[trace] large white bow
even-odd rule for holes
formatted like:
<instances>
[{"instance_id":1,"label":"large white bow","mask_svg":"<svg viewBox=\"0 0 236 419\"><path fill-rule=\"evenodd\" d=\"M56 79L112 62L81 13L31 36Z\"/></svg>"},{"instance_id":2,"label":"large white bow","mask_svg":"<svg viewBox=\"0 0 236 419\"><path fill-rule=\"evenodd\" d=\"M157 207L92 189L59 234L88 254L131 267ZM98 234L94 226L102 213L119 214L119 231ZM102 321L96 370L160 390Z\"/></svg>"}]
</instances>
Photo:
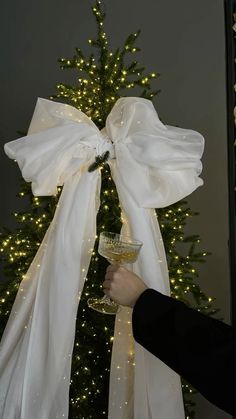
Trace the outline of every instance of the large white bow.
<instances>
[{"instance_id":1,"label":"large white bow","mask_svg":"<svg viewBox=\"0 0 236 419\"><path fill-rule=\"evenodd\" d=\"M169 280L164 248L154 208L167 206L183 198L203 183L199 176L202 168L200 160L203 150L203 137L195 131L166 126L161 123L151 102L143 98L122 98L117 101L107 119L105 128L100 132L93 122L84 114L71 106L42 99L38 100L27 136L6 144L5 150L9 157L16 160L26 181L31 182L34 195L55 195L58 185L64 185L55 216L31 265L21 284L3 337L0 363L1 377L0 383L1 390L0 413L1 419L52 419L68 417L68 402L71 361L74 339L77 308L89 265L96 234L96 215L99 207L100 185L100 171L88 172L88 167L98 154L110 151L109 163L119 196L122 212L122 233L134 236L144 243L138 260L133 267L134 271L143 278L150 287L169 295ZM159 360L133 341L131 327L131 309L122 308L116 319L110 383L109 419L184 419L184 414L179 377Z\"/></svg>"}]
</instances>

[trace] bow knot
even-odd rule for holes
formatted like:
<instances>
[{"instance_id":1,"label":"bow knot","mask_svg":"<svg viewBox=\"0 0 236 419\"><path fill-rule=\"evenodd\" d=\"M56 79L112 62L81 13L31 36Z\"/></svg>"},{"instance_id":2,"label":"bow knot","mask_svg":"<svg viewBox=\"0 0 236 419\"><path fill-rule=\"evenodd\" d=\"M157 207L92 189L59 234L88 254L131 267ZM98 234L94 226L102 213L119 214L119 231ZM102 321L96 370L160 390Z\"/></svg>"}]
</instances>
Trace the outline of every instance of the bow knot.
<instances>
[{"instance_id":1,"label":"bow knot","mask_svg":"<svg viewBox=\"0 0 236 419\"><path fill-rule=\"evenodd\" d=\"M101 129L102 141L102 146L100 142L97 149L98 155L104 154L104 152L109 151L109 159L111 159L115 158L115 144L112 140L107 134L105 129L103 129L102 131Z\"/></svg>"},{"instance_id":2,"label":"bow knot","mask_svg":"<svg viewBox=\"0 0 236 419\"><path fill-rule=\"evenodd\" d=\"M94 145L94 149L96 150L96 154L95 159L92 164L89 165L88 170L90 172L94 171L100 167L107 161L115 158L115 147L113 142L112 141L105 132L103 129L100 133L100 135L96 139L93 137L85 140L85 142L89 141L91 144L91 140L95 140Z\"/></svg>"}]
</instances>

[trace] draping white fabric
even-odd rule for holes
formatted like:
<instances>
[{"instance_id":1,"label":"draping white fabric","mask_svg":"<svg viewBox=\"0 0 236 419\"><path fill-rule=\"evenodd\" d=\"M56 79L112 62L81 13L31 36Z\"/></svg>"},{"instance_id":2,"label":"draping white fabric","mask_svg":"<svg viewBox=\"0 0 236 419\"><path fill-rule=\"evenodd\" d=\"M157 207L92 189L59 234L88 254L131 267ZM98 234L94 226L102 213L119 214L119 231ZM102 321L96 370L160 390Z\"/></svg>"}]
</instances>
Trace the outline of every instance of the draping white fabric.
<instances>
[{"instance_id":1,"label":"draping white fabric","mask_svg":"<svg viewBox=\"0 0 236 419\"><path fill-rule=\"evenodd\" d=\"M68 417L68 401L71 361L74 339L77 308L88 269L96 233L96 214L99 207L100 185L100 171L88 172L88 167L97 155L109 149L111 158L109 162L121 203L123 222L122 232L132 235L144 243L138 260L133 267L134 271L143 277L149 286L169 295L169 281L164 248L154 208L166 206L186 196L203 183L199 176L201 169L200 159L203 151L203 137L195 131L166 126L161 123L151 102L141 98L122 98L117 101L107 119L105 129L101 132L87 116L71 106L42 99L38 100L28 135L5 145L5 150L9 157L16 160L26 181L31 182L34 195L55 195L58 185L64 185L55 216L33 261L21 284L1 343L0 364L0 418L5 419L52 419ZM109 419L184 419L184 414L179 377L165 365L133 341L131 326L131 310L123 307L116 319L110 382Z\"/></svg>"}]
</instances>

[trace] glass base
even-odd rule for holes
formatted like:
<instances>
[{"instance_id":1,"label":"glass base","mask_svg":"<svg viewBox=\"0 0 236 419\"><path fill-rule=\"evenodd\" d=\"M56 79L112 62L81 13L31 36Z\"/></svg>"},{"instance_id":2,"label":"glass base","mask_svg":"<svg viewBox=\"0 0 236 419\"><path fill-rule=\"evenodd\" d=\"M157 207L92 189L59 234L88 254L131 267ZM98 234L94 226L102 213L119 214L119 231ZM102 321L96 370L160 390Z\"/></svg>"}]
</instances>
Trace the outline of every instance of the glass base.
<instances>
[{"instance_id":1,"label":"glass base","mask_svg":"<svg viewBox=\"0 0 236 419\"><path fill-rule=\"evenodd\" d=\"M114 315L118 313L120 309L119 305L113 301L108 297L106 295L102 298L92 298L88 299L87 303L89 307L90 308L101 313L106 314Z\"/></svg>"}]
</instances>

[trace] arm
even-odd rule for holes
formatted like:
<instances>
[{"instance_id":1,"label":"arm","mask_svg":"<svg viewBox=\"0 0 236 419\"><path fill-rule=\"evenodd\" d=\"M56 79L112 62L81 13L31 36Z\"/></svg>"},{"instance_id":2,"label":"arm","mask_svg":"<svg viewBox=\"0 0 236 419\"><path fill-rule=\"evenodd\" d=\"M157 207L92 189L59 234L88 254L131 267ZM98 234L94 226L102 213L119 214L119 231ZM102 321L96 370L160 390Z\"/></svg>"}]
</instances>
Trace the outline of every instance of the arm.
<instances>
[{"instance_id":1,"label":"arm","mask_svg":"<svg viewBox=\"0 0 236 419\"><path fill-rule=\"evenodd\" d=\"M190 383L210 401L230 414L236 414L235 380L236 376L236 331L231 327L215 319L205 316L197 311L189 308L184 304L178 301L151 289L147 289L139 297L134 307L133 314L133 332L135 340L183 377Z\"/></svg>"}]
</instances>

